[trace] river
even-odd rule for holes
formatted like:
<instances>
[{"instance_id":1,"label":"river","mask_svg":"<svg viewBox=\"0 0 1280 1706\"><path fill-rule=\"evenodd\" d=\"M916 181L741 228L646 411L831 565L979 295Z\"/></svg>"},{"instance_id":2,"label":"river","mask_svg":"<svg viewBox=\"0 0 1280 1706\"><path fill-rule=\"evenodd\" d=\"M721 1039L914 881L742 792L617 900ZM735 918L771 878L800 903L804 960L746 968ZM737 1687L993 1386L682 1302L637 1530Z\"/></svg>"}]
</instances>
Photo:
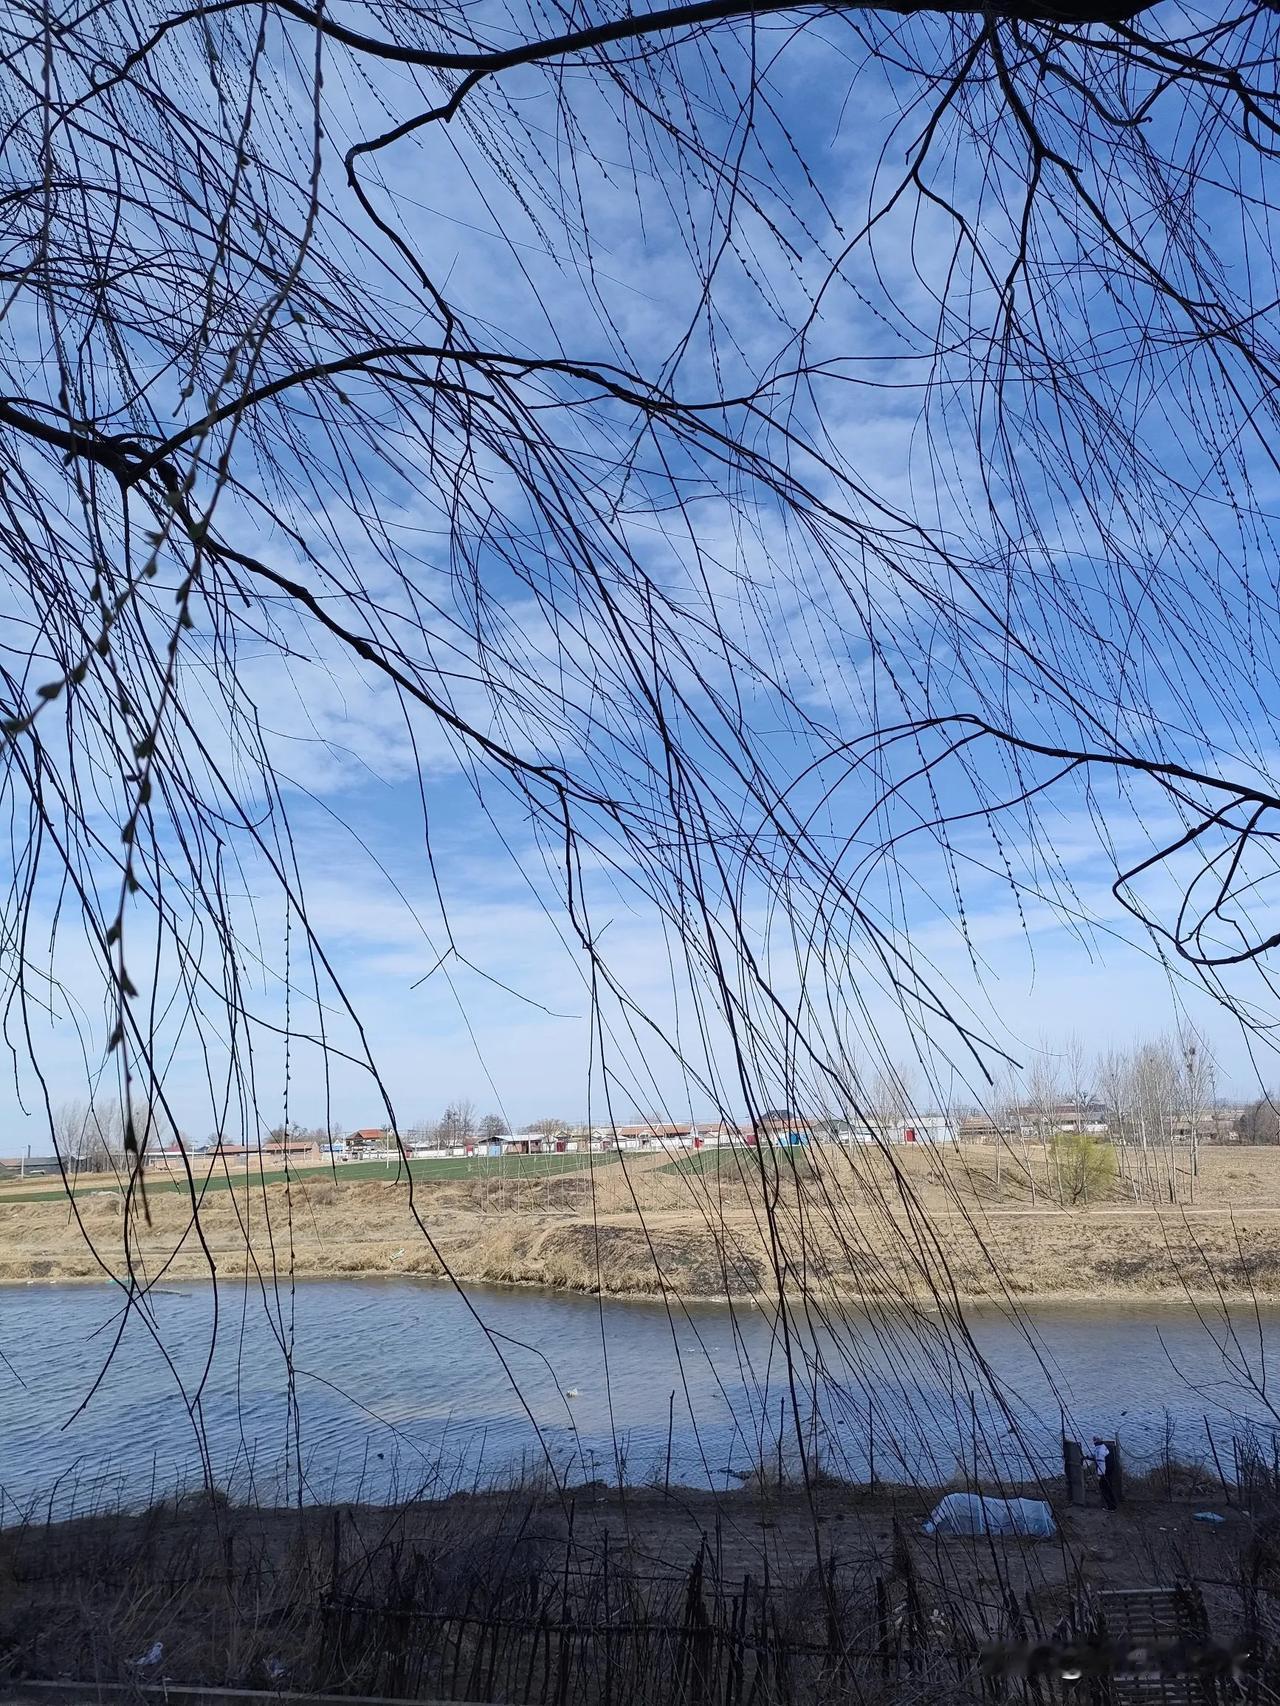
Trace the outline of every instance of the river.
<instances>
[{"instance_id":1,"label":"river","mask_svg":"<svg viewBox=\"0 0 1280 1706\"><path fill-rule=\"evenodd\" d=\"M11 1287L0 1292L0 1521L144 1503L210 1477L237 1497L382 1500L473 1486L550 1466L560 1478L730 1486L755 1464L794 1473L802 1446L837 1474L944 1480L962 1463L1012 1474L1055 1463L1061 1419L1075 1436L1117 1435L1132 1469L1158 1462L1169 1431L1179 1454L1207 1456L1211 1433L1230 1475L1232 1435L1260 1423L1270 1452L1269 1359L1280 1351L1280 1310L1202 1321L1190 1307L1038 1307L1021 1318L989 1310L970 1315L971 1343L957 1345L935 1320L880 1320L856 1314L792 1328L789 1361L780 1325L758 1310L604 1300L526 1290L470 1288L466 1300L438 1281L312 1280L291 1291L175 1284L126 1313L112 1287Z\"/></svg>"}]
</instances>

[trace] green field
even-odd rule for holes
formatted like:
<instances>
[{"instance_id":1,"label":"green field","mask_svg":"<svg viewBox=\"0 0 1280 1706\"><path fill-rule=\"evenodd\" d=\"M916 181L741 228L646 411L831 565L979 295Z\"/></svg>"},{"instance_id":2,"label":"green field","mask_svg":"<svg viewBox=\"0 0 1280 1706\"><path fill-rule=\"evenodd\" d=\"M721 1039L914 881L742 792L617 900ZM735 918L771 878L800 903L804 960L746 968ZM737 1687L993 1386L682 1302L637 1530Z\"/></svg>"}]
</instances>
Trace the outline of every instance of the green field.
<instances>
[{"instance_id":1,"label":"green field","mask_svg":"<svg viewBox=\"0 0 1280 1706\"><path fill-rule=\"evenodd\" d=\"M660 1170L665 1174L692 1175L714 1174L722 1170L736 1173L740 1170L758 1165L750 1152L736 1148L712 1148L691 1152L665 1164Z\"/></svg>"},{"instance_id":2,"label":"green field","mask_svg":"<svg viewBox=\"0 0 1280 1706\"><path fill-rule=\"evenodd\" d=\"M413 1178L440 1180L496 1178L518 1180L598 1167L617 1161L616 1151L592 1154L548 1154L415 1160L407 1164ZM204 1193L232 1189L253 1191L265 1183L279 1183L289 1179L295 1184L322 1185L370 1180L393 1180L404 1175L405 1163L364 1162L337 1162L332 1169L323 1165L283 1170L214 1172L205 1181L196 1170L197 1187ZM42 1189L0 1190L0 1205L65 1200L67 1193L59 1184ZM190 1191L186 1179L150 1170L146 1176L147 1195ZM115 1191L119 1188L99 1177L76 1185L74 1195L79 1198ZM193 1156L193 1171L200 1158Z\"/></svg>"}]
</instances>

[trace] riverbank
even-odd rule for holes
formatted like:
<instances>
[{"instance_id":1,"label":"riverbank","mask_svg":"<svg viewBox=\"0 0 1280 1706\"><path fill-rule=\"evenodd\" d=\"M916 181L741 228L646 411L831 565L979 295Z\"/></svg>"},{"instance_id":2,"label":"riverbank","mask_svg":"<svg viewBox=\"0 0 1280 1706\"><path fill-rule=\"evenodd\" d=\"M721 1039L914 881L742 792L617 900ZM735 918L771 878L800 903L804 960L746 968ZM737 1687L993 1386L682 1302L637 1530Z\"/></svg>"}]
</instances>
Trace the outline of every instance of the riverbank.
<instances>
[{"instance_id":1,"label":"riverbank","mask_svg":"<svg viewBox=\"0 0 1280 1706\"><path fill-rule=\"evenodd\" d=\"M892 1697L907 1683L932 1698L971 1697L985 1644L1068 1640L1071 1616L1100 1591L1179 1584L1199 1591L1211 1633L1236 1633L1243 1596L1229 1587L1238 1562L1270 1528L1218 1499L1215 1524L1196 1519L1206 1497L1134 1498L1117 1513L1056 1506L1060 1535L1050 1542L925 1537L921 1527L939 1490L823 1484L811 1490L761 1485L718 1497L687 1488L620 1490L597 1484L566 1491L530 1484L396 1507L239 1508L204 1496L146 1511L0 1532L0 1653L8 1679L72 1678L459 1700L688 1702L694 1662L707 1699L805 1700ZM839 1660L845 1688L833 1691L830 1664Z\"/></svg>"},{"instance_id":2,"label":"riverbank","mask_svg":"<svg viewBox=\"0 0 1280 1706\"><path fill-rule=\"evenodd\" d=\"M300 1277L421 1275L638 1298L672 1296L686 1301L769 1298L782 1286L845 1304L916 1300L1103 1302L1171 1298L1280 1300L1280 1151L1211 1151L1202 1156L1195 1203L1135 1204L1116 1189L1106 1202L1065 1209L1006 1168L997 1184L990 1153L908 1156L896 1176L878 1154L823 1153L762 1189L756 1161L687 1171L657 1155L532 1177L440 1178L349 1180L318 1169L279 1184L245 1176L201 1197L198 1213L171 1181L153 1185L126 1221L123 1193L110 1180L81 1182L74 1205L41 1191L8 1192L0 1203L0 1281L20 1284L122 1278L131 1270L150 1283L287 1270Z\"/></svg>"}]
</instances>

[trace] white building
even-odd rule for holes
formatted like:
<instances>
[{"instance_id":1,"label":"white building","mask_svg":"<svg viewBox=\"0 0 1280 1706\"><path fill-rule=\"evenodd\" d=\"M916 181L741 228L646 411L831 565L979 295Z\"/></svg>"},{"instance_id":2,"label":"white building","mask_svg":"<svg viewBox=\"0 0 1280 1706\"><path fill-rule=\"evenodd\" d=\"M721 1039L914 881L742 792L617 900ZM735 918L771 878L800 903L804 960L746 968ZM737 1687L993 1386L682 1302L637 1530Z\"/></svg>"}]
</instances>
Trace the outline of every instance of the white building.
<instances>
[{"instance_id":1,"label":"white building","mask_svg":"<svg viewBox=\"0 0 1280 1706\"><path fill-rule=\"evenodd\" d=\"M837 1141L848 1143L892 1145L920 1145L955 1144L957 1131L951 1118L945 1114L907 1115L883 1122L841 1122L836 1128Z\"/></svg>"}]
</instances>

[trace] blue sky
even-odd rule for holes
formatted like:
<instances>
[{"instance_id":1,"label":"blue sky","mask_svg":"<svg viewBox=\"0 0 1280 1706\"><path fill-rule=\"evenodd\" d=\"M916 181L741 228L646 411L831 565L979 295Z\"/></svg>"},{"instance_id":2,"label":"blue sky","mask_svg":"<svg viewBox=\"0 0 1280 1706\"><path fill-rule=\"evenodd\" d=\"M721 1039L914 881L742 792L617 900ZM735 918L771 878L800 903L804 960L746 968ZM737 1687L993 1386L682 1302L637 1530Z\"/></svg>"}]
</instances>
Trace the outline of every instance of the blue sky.
<instances>
[{"instance_id":1,"label":"blue sky","mask_svg":"<svg viewBox=\"0 0 1280 1706\"><path fill-rule=\"evenodd\" d=\"M508 470L482 452L473 488L506 524L505 548L471 537L473 582L458 571L419 422L336 446L316 430L284 489L261 487L283 526L222 508L294 573L284 526L296 529L335 578L360 576L443 697L522 756L554 759L586 782L639 803L628 834L584 806L585 850L574 880L617 990L597 988L568 914L556 827L490 776L480 790L457 738L287 611L272 612L293 658L238 636L238 688L276 769L310 921L333 974L311 982L300 921L244 835L232 904L251 1009L252 1077L261 1117L364 1124L384 1118L367 1051L402 1123L431 1117L460 1095L510 1118L739 1107L728 1034L653 894L673 895L670 864L638 826L648 817L669 839L712 831L696 859L722 952L755 955L818 1058L917 1060L921 1098L975 1099L982 1082L947 1023L895 998L851 901L925 982L1017 1061L1074 1032L1092 1052L1194 1023L1218 1055L1223 1087L1246 1095L1271 1062L1201 987L1171 979L1150 937L1110 895L1115 859L1136 861L1179 830L1167 798L1076 772L1039 800L1037 819L993 809L1014 776L1009 755L984 747L895 793L835 861L848 891L819 890L778 842L773 890L741 852L765 821L761 797L781 798L828 858L894 780L914 768L911 745L894 746L882 771L848 760L867 730L932 707L965 713L1000 700L998 640L981 600L1005 610L1015 643L1002 707L1014 731L1038 740L1081 728L1068 688L1140 749L1272 775L1265 586L1274 477L1237 431L1230 464L1197 441L1212 373L1168 349L1134 369L1079 370L1122 419L1111 467L1087 460L1082 391L1050 394L1036 358L1006 383L1003 443L987 374L955 336L961 307L981 329L994 321L995 293L936 206L906 197L823 284L921 128L906 74L850 75L858 43L844 24L759 34L757 53L776 62L743 159L760 206L738 201L709 287L706 261L726 232L727 189L684 172L661 139L637 177L635 136L599 84L572 78L578 135L568 134L540 72L506 78L476 114L377 155L365 179L469 320L476 342L657 372L689 399L796 363L795 324L812 314L803 353L823 372L789 400L828 462L795 449L794 471L853 524L833 559L831 533L799 525L746 486L718 487L713 456L665 443L687 510L665 503L657 443L641 440L629 479L603 472L592 538L620 541L665 601L666 702L697 765L706 824L648 793L663 767L655 728L643 711L644 666L619 643L584 556L571 564ZM195 1137L222 1123L229 1037L214 987L171 1007L175 964L163 949L155 962L170 1103ZM102 1056L101 983L86 945L64 919L55 956L64 991L32 1038L55 1100L80 1095ZM998 256L1020 215L1007 126L982 154L947 122L940 133L938 175ZM323 178L333 209L357 220L340 163L345 143L423 100L408 72L367 68L325 81L332 140ZM216 663L196 624L181 687L199 737L264 812L241 732L227 729ZM1138 303L1066 278L1055 285L1060 349L1122 347ZM565 454L587 478L635 424L615 406L549 416ZM690 57L690 122L721 153L743 140L715 63ZM327 240L398 324L432 329L408 290L333 231ZM307 105L301 73L279 54L279 101L262 123L272 146L296 147ZM22 1059L3 1111L11 1149L45 1136ZM373 543L344 506L337 478L344 462L376 491L386 533ZM1247 236L1215 224L1226 287L1238 289ZM1157 466L1169 477L1160 507L1138 502L1123 479ZM1175 872L1154 870L1143 891L1158 918L1177 902ZM610 590L643 643L645 607L635 582ZM1271 995L1255 972L1228 980L1266 1021ZM1050 208L1041 233L1049 261L1076 240ZM925 827L937 814L965 814L948 855ZM741 76L749 46L745 34L725 44L720 70ZM1130 163L1115 160L1108 194L1140 194ZM778 1018L757 987L741 999L766 1028ZM826 957L805 946L818 906L826 917ZM917 25L915 51L943 53L941 34ZM749 788L733 766L746 753L759 770ZM52 881L39 891L43 923L56 905ZM712 628L739 654L730 670ZM215 976L208 944L191 961ZM937 542L969 567L961 581Z\"/></svg>"}]
</instances>

